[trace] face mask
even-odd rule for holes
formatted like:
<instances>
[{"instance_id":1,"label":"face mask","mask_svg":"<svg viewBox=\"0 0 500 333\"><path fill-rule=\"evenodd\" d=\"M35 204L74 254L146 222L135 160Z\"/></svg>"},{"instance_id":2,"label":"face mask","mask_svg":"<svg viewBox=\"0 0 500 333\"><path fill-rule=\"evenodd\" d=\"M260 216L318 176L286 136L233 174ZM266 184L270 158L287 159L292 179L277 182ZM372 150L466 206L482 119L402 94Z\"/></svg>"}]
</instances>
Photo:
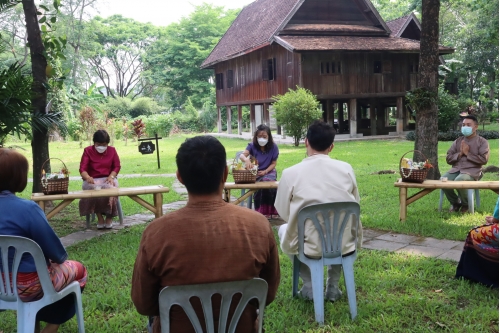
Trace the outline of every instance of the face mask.
<instances>
[{"instance_id":1,"label":"face mask","mask_svg":"<svg viewBox=\"0 0 500 333\"><path fill-rule=\"evenodd\" d=\"M265 146L268 142L268 140L263 138L258 138L257 140L259 145L261 146Z\"/></svg>"},{"instance_id":2,"label":"face mask","mask_svg":"<svg viewBox=\"0 0 500 333\"><path fill-rule=\"evenodd\" d=\"M98 152L102 154L103 153L107 150L107 146L95 146L95 148L97 151Z\"/></svg>"},{"instance_id":3,"label":"face mask","mask_svg":"<svg viewBox=\"0 0 500 333\"><path fill-rule=\"evenodd\" d=\"M464 125L461 129L462 134L466 137L470 136L471 135L473 131L472 127L465 126Z\"/></svg>"}]
</instances>

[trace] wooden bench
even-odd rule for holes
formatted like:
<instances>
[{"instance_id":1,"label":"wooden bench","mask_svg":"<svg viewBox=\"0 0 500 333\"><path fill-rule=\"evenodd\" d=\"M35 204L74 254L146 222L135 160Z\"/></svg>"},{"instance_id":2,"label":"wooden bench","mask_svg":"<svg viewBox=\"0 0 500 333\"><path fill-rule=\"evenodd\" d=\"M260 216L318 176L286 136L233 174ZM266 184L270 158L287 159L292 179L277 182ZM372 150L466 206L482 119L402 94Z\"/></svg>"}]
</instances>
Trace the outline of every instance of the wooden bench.
<instances>
[{"instance_id":1,"label":"wooden bench","mask_svg":"<svg viewBox=\"0 0 500 333\"><path fill-rule=\"evenodd\" d=\"M407 206L428 194L437 189L489 189L498 194L499 192L499 181L451 181L443 182L439 180L426 180L422 183L416 183L402 182L400 178L398 182L394 183L394 186L399 188L400 210L400 220L405 222L407 214ZM407 195L408 188L417 188L422 190L409 197Z\"/></svg>"},{"instance_id":2,"label":"wooden bench","mask_svg":"<svg viewBox=\"0 0 500 333\"><path fill-rule=\"evenodd\" d=\"M224 189L223 198L226 202L230 202L231 196L231 190L241 190L241 196L236 200L231 203L237 205L243 202L245 199L250 198L251 195L258 190L265 189L277 189L280 182L276 181L274 182L259 182L248 184L238 184L229 182L225 183ZM251 200L248 205L248 208L251 208Z\"/></svg>"},{"instance_id":3,"label":"wooden bench","mask_svg":"<svg viewBox=\"0 0 500 333\"><path fill-rule=\"evenodd\" d=\"M123 187L97 190L84 190L72 192L65 194L44 195L43 193L33 193L30 200L37 202L44 212L45 210L45 201L62 200L58 205L53 208L50 212L46 214L47 219L50 219L76 199L106 197L127 196L155 214L155 219L163 215L162 204L163 206L163 193L169 192L169 188L158 185L148 186L124 188ZM153 204L148 203L137 195L153 194Z\"/></svg>"}]
</instances>

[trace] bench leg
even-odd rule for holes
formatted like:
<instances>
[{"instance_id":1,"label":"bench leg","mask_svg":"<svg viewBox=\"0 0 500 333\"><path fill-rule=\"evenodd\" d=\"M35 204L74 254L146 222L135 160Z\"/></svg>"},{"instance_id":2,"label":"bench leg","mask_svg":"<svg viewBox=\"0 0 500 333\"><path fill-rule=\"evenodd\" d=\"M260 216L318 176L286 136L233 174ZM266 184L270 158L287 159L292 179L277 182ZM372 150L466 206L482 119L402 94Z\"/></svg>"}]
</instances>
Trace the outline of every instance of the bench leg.
<instances>
[{"instance_id":1,"label":"bench leg","mask_svg":"<svg viewBox=\"0 0 500 333\"><path fill-rule=\"evenodd\" d=\"M406 204L407 196L407 188L400 187L400 221L404 221L406 220L407 210L407 202Z\"/></svg>"},{"instance_id":2,"label":"bench leg","mask_svg":"<svg viewBox=\"0 0 500 333\"><path fill-rule=\"evenodd\" d=\"M162 193L155 193L154 195L153 193L154 199L154 204L156 209L155 218L158 218L162 216L163 214L162 203L163 205L163 198Z\"/></svg>"}]
</instances>

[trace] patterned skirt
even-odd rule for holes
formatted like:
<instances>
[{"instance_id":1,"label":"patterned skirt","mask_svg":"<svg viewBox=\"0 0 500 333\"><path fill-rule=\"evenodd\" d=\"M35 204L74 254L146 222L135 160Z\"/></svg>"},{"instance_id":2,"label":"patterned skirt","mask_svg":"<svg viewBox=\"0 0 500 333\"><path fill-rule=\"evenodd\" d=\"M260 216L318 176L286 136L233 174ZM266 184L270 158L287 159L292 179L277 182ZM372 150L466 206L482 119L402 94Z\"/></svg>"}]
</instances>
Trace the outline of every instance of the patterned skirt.
<instances>
[{"instance_id":1,"label":"patterned skirt","mask_svg":"<svg viewBox=\"0 0 500 333\"><path fill-rule=\"evenodd\" d=\"M61 264L52 263L48 268L49 276L56 291L60 291L74 281L79 282L82 292L87 282L87 270L80 262L68 260ZM55 324L61 324L72 318L75 314L74 296L71 294L59 301L45 307L40 310L37 315L37 320ZM43 297L43 292L37 272L31 273L18 273L17 280L17 288L20 299L24 302L29 302L38 300Z\"/></svg>"},{"instance_id":2,"label":"patterned skirt","mask_svg":"<svg viewBox=\"0 0 500 333\"><path fill-rule=\"evenodd\" d=\"M253 197L255 210L256 211L268 217L272 215L278 216L278 213L274 206L277 190L275 189L268 189L256 191ZM257 178L256 182L277 181L277 173L275 168L272 171L265 175Z\"/></svg>"},{"instance_id":3,"label":"patterned skirt","mask_svg":"<svg viewBox=\"0 0 500 333\"><path fill-rule=\"evenodd\" d=\"M456 275L457 278L462 277L469 280L481 283L487 286L498 288L499 284L499 228L497 223L487 224L471 229L467 237L461 257L457 268Z\"/></svg>"},{"instance_id":4,"label":"patterned skirt","mask_svg":"<svg viewBox=\"0 0 500 333\"><path fill-rule=\"evenodd\" d=\"M79 208L80 216L84 216L95 213L100 213L104 214L108 217L113 217L118 216L117 203L117 197L104 197L102 198L85 198L80 200L79 204ZM114 181L114 185L109 184L105 182L107 178L95 178L94 180L95 184L90 184L84 181L82 187L83 190L94 190L96 185L101 187L102 189L113 188L118 187L118 183L116 179Z\"/></svg>"}]
</instances>

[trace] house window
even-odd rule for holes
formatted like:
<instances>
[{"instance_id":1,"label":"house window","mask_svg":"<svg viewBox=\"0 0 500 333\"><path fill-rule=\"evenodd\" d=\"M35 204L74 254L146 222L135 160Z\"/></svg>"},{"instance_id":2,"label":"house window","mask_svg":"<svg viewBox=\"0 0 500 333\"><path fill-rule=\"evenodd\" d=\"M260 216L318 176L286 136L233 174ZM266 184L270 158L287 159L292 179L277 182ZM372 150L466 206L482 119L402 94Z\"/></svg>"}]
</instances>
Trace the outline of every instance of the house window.
<instances>
[{"instance_id":1,"label":"house window","mask_svg":"<svg viewBox=\"0 0 500 333\"><path fill-rule=\"evenodd\" d=\"M223 88L223 73L217 73L216 76L216 90L222 90Z\"/></svg>"},{"instance_id":2,"label":"house window","mask_svg":"<svg viewBox=\"0 0 500 333\"><path fill-rule=\"evenodd\" d=\"M330 62L321 62L320 65L320 73L321 75L332 74L340 74L341 72L341 62L339 61L334 61Z\"/></svg>"},{"instance_id":3,"label":"house window","mask_svg":"<svg viewBox=\"0 0 500 333\"><path fill-rule=\"evenodd\" d=\"M382 73L382 62L380 61L374 61L374 66L373 73Z\"/></svg>"},{"instance_id":4,"label":"house window","mask_svg":"<svg viewBox=\"0 0 500 333\"><path fill-rule=\"evenodd\" d=\"M411 74L412 73L418 73L418 62L410 62L409 69Z\"/></svg>"},{"instance_id":5,"label":"house window","mask_svg":"<svg viewBox=\"0 0 500 333\"><path fill-rule=\"evenodd\" d=\"M392 71L392 64L390 60L384 60L382 64L383 68L382 67L383 73L391 73Z\"/></svg>"},{"instance_id":6,"label":"house window","mask_svg":"<svg viewBox=\"0 0 500 333\"><path fill-rule=\"evenodd\" d=\"M275 79L276 77L276 58L272 58L270 59L264 59L262 63L262 77L264 81L270 81Z\"/></svg>"},{"instance_id":7,"label":"house window","mask_svg":"<svg viewBox=\"0 0 500 333\"><path fill-rule=\"evenodd\" d=\"M227 73L227 88L233 88L233 70L228 70Z\"/></svg>"},{"instance_id":8,"label":"house window","mask_svg":"<svg viewBox=\"0 0 500 333\"><path fill-rule=\"evenodd\" d=\"M240 68L240 86L245 86L245 68L246 67L242 66Z\"/></svg>"}]
</instances>

